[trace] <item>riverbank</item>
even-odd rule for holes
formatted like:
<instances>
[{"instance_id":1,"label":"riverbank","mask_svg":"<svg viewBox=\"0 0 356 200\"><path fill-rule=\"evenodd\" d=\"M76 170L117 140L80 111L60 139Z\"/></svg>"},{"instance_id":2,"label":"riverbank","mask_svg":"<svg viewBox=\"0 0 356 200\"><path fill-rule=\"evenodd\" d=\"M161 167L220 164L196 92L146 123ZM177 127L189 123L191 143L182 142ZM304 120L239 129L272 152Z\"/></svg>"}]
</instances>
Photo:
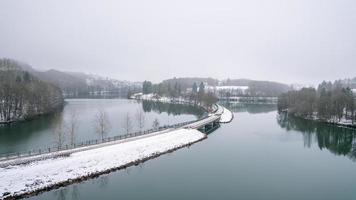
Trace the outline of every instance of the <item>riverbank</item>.
<instances>
[{"instance_id":1,"label":"riverbank","mask_svg":"<svg viewBox=\"0 0 356 200\"><path fill-rule=\"evenodd\" d=\"M14 120L7 121L3 120L0 120L0 125L10 125L18 123L25 123L27 122L36 120L42 117L51 116L55 115L59 112L62 112L64 107L66 103L65 101L62 102L64 103L51 111L50 112L42 113L37 114L30 117L25 118L21 118Z\"/></svg>"},{"instance_id":2,"label":"riverbank","mask_svg":"<svg viewBox=\"0 0 356 200\"><path fill-rule=\"evenodd\" d=\"M21 165L9 166L5 168L0 168L0 178L1 182L0 189L0 199L7 199L23 197L34 195L41 191L45 191L65 185L83 180L116 170L128 167L158 156L190 145L206 138L207 136L197 130L191 129L178 129L173 131L141 139L95 149L74 153L64 157L60 157L53 159L32 162L26 165Z\"/></svg>"},{"instance_id":3,"label":"riverbank","mask_svg":"<svg viewBox=\"0 0 356 200\"><path fill-rule=\"evenodd\" d=\"M331 125L336 125L334 126L349 128L356 129L356 123L352 123L352 122L353 121L342 118L340 121L338 119L334 119L324 120L321 119L316 116L310 117L304 117L296 115L293 115L293 117L301 118L307 120L313 121L321 123L323 123ZM282 111L282 113L288 114L287 111Z\"/></svg>"}]
</instances>

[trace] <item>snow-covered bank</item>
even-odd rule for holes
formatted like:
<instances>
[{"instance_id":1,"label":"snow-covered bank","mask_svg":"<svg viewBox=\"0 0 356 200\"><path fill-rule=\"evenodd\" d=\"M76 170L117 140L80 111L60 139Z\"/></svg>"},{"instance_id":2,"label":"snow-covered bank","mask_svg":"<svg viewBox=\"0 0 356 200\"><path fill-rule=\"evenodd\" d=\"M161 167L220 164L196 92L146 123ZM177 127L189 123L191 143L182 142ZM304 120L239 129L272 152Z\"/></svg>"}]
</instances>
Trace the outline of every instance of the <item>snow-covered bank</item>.
<instances>
[{"instance_id":1,"label":"snow-covered bank","mask_svg":"<svg viewBox=\"0 0 356 200\"><path fill-rule=\"evenodd\" d=\"M143 100L159 102L165 103L182 104L197 104L193 102L195 101L190 101L181 97L171 98L173 97L160 96L152 93L148 94L136 93L137 94L133 94L130 98L132 99Z\"/></svg>"},{"instance_id":2,"label":"snow-covered bank","mask_svg":"<svg viewBox=\"0 0 356 200\"><path fill-rule=\"evenodd\" d=\"M222 106L219 105L220 108L221 106L222 112L220 120L220 123L228 123L232 121L234 116L232 112L226 108Z\"/></svg>"},{"instance_id":3,"label":"snow-covered bank","mask_svg":"<svg viewBox=\"0 0 356 200\"><path fill-rule=\"evenodd\" d=\"M303 119L309 120L325 123L332 125L335 125L341 127L352 128L356 128L356 123L353 123L352 120L349 120L344 118L340 119L340 122L338 119L322 120L316 117L312 117L314 118L305 118Z\"/></svg>"},{"instance_id":4,"label":"snow-covered bank","mask_svg":"<svg viewBox=\"0 0 356 200\"><path fill-rule=\"evenodd\" d=\"M288 111L289 110L283 110L282 113L288 114L292 116L300 118L307 120L323 123L324 123L341 127L350 128L356 129L356 122L354 122L350 119L345 119L347 118L343 117L339 119L338 117L334 117L329 119L321 119L319 118L317 113L316 112L312 114L313 115L309 117L299 116L301 115L289 114Z\"/></svg>"},{"instance_id":5,"label":"snow-covered bank","mask_svg":"<svg viewBox=\"0 0 356 200\"><path fill-rule=\"evenodd\" d=\"M0 168L0 199L9 198L13 196L18 196L30 194L36 191L49 189L55 186L71 183L73 181L103 173L131 165L137 164L137 162L146 160L156 156L188 145L199 141L207 137L206 135L194 129L178 129L173 131L148 137L141 139L90 150L70 154L68 157L61 157L54 159L50 159L32 162L26 165L9 166L5 168Z\"/></svg>"}]
</instances>

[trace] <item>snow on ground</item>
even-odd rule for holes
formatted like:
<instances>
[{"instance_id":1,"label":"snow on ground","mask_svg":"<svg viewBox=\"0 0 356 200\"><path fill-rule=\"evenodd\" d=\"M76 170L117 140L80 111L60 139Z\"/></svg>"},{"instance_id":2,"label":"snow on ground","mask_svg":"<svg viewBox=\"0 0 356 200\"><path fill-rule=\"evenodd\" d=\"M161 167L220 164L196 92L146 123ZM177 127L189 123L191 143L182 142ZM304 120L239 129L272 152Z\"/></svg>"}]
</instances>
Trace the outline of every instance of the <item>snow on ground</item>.
<instances>
[{"instance_id":1,"label":"snow on ground","mask_svg":"<svg viewBox=\"0 0 356 200\"><path fill-rule=\"evenodd\" d=\"M250 88L248 87L250 86L209 86L206 88L211 89L215 89L219 91L220 90L239 90L244 91Z\"/></svg>"},{"instance_id":2,"label":"snow on ground","mask_svg":"<svg viewBox=\"0 0 356 200\"><path fill-rule=\"evenodd\" d=\"M155 101L159 102L168 103L183 102L187 102L188 103L186 100L180 97L176 98L164 97L164 96L162 97L152 93L148 94L145 94L141 95L140 99L145 100Z\"/></svg>"},{"instance_id":3,"label":"snow on ground","mask_svg":"<svg viewBox=\"0 0 356 200\"><path fill-rule=\"evenodd\" d=\"M222 110L223 108L223 111L221 115L220 122L223 123L227 123L232 121L233 117L233 113L231 111L224 107L219 105L219 108L220 106Z\"/></svg>"},{"instance_id":4,"label":"snow on ground","mask_svg":"<svg viewBox=\"0 0 356 200\"><path fill-rule=\"evenodd\" d=\"M322 119L319 118L317 112L314 112L312 116L310 117L301 117L308 120L311 120L325 122L337 125L344 126L354 126L354 127L356 126L351 119L347 119L344 117L340 119L337 117L336 116L331 118L331 119L326 120L326 121Z\"/></svg>"},{"instance_id":5,"label":"snow on ground","mask_svg":"<svg viewBox=\"0 0 356 200\"><path fill-rule=\"evenodd\" d=\"M168 151L203 139L206 135L194 129L179 129L173 131L141 139L95 149L74 153L67 157L63 157L33 162L26 165L17 165L4 168L0 168L0 199L14 195L19 195L38 190L73 179L91 175L122 166L128 163L142 159L147 158L159 153L163 153Z\"/></svg>"},{"instance_id":6,"label":"snow on ground","mask_svg":"<svg viewBox=\"0 0 356 200\"><path fill-rule=\"evenodd\" d=\"M148 94L136 93L129 98L134 99L146 100L159 102L166 103L180 103L178 104L186 103L188 104L193 103L181 97L174 98L162 96L157 95L157 94L152 93Z\"/></svg>"}]
</instances>

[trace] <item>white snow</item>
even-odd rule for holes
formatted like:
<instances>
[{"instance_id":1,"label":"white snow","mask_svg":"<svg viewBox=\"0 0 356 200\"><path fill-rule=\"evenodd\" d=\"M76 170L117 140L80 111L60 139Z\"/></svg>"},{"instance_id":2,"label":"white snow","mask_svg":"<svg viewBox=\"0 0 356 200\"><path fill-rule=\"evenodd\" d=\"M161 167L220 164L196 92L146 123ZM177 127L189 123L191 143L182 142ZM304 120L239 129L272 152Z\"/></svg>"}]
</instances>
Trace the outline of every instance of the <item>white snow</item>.
<instances>
[{"instance_id":1,"label":"white snow","mask_svg":"<svg viewBox=\"0 0 356 200\"><path fill-rule=\"evenodd\" d=\"M356 89L352 89L353 94L355 94L356 96Z\"/></svg>"},{"instance_id":2,"label":"white snow","mask_svg":"<svg viewBox=\"0 0 356 200\"><path fill-rule=\"evenodd\" d=\"M236 93L237 92L243 94L245 94L249 88L249 86L208 86L205 88L209 91L223 91Z\"/></svg>"},{"instance_id":3,"label":"white snow","mask_svg":"<svg viewBox=\"0 0 356 200\"><path fill-rule=\"evenodd\" d=\"M219 109L222 109L222 112L220 120L221 123L226 123L231 122L231 121L233 118L233 113L231 111L224 107L219 105Z\"/></svg>"},{"instance_id":4,"label":"white snow","mask_svg":"<svg viewBox=\"0 0 356 200\"><path fill-rule=\"evenodd\" d=\"M157 94L152 93L148 94L136 93L131 96L132 99L137 99L153 101L157 102L179 104L185 104L183 103L189 104L194 102L189 102L189 101L181 97L173 98L162 96L157 95Z\"/></svg>"},{"instance_id":5,"label":"white snow","mask_svg":"<svg viewBox=\"0 0 356 200\"><path fill-rule=\"evenodd\" d=\"M244 91L250 88L248 87L250 86L216 86L216 89L219 90L240 90Z\"/></svg>"},{"instance_id":6,"label":"white snow","mask_svg":"<svg viewBox=\"0 0 356 200\"><path fill-rule=\"evenodd\" d=\"M141 139L90 150L74 153L67 157L63 157L33 162L26 165L17 165L4 168L0 168L0 199L14 195L19 195L48 187L69 180L91 175L122 166L128 163L149 157L158 153L163 153L174 148L181 147L187 144L195 142L206 137L206 135L194 129L178 129L173 131L155 135ZM4 196L5 192L9 194Z\"/></svg>"}]
</instances>

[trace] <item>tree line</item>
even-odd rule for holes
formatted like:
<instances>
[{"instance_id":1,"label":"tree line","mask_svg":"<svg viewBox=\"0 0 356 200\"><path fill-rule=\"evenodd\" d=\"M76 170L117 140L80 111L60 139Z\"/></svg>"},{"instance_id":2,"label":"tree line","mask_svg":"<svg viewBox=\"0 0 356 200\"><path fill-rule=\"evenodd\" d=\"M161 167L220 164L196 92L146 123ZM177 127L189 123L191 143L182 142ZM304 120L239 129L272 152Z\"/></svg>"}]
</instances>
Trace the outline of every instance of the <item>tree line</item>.
<instances>
[{"instance_id":1,"label":"tree line","mask_svg":"<svg viewBox=\"0 0 356 200\"><path fill-rule=\"evenodd\" d=\"M76 142L76 134L79 127L79 118L78 113L74 110L70 110L68 119L65 122L62 117L56 116L56 124L53 128L54 138L54 142L58 149L62 149L66 144L68 145L75 146ZM98 136L99 141L104 142L112 128L111 122L108 114L103 108L99 108L96 112L93 119L93 125L95 132ZM122 127L126 134L132 133L136 125L139 131L143 132L146 125L146 117L143 109L138 108L135 114L133 116L130 112L125 113L124 118L122 122ZM156 117L152 123L152 130L158 130L160 125L159 121Z\"/></svg>"},{"instance_id":2,"label":"tree line","mask_svg":"<svg viewBox=\"0 0 356 200\"><path fill-rule=\"evenodd\" d=\"M0 122L7 123L21 120L30 119L38 115L50 113L63 106L64 101L60 89L50 84L39 80L28 72L21 70L20 64L8 59L0 59Z\"/></svg>"},{"instance_id":3,"label":"tree line","mask_svg":"<svg viewBox=\"0 0 356 200\"><path fill-rule=\"evenodd\" d=\"M303 88L298 91L290 91L279 96L278 101L278 108L279 112L285 111L293 115L300 116L306 118L317 118L323 121L339 122L343 119L350 120L353 124L355 120L355 104L356 106L355 97L352 91L349 87L345 87L340 81L336 81L333 83L324 81L316 88Z\"/></svg>"},{"instance_id":4,"label":"tree line","mask_svg":"<svg viewBox=\"0 0 356 200\"><path fill-rule=\"evenodd\" d=\"M149 94L153 93L159 96L164 96L169 97L173 99L181 97L195 103L195 104L199 104L203 106L210 107L215 103L219 100L218 99L214 93L205 91L205 84L201 81L198 86L197 82L193 82L190 88L185 88L184 91L182 85L177 81L172 83L172 81L168 81L157 84L153 84L152 82L148 81L144 81L142 85L142 93L145 94Z\"/></svg>"}]
</instances>

